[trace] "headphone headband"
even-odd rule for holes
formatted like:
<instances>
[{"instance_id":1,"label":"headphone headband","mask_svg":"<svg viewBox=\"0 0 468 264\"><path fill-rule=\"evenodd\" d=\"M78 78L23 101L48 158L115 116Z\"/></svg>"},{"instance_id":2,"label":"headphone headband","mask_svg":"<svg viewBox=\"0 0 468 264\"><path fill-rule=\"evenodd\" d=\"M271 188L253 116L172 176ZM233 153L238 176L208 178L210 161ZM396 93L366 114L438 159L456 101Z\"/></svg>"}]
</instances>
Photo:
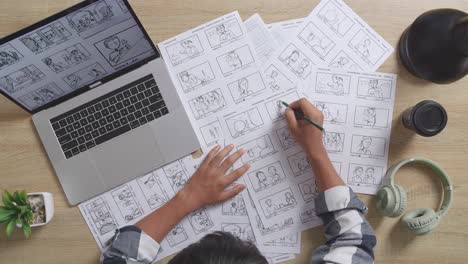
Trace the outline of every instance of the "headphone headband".
<instances>
[{"instance_id":1,"label":"headphone headband","mask_svg":"<svg viewBox=\"0 0 468 264\"><path fill-rule=\"evenodd\" d=\"M442 183L444 187L443 199L442 203L440 207L436 213L440 216L445 215L452 202L452 195L453 187L447 173L443 169L443 168L433 161L429 159L418 157L414 157L416 158L411 158L402 160L390 167L385 176L386 181L388 182L383 185L394 186L394 177L399 169L405 165L412 163L418 163L424 165L428 167L436 173Z\"/></svg>"}]
</instances>

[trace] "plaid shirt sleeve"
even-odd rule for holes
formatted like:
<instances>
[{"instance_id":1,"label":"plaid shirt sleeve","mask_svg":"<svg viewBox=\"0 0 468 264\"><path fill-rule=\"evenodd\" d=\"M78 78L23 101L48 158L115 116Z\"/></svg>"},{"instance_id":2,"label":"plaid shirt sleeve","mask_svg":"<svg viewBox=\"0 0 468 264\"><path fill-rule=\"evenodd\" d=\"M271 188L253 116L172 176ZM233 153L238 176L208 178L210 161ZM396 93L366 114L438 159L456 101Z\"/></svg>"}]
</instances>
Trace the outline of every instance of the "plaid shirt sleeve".
<instances>
[{"instance_id":1,"label":"plaid shirt sleeve","mask_svg":"<svg viewBox=\"0 0 468 264\"><path fill-rule=\"evenodd\" d=\"M146 264L153 263L156 259L156 257L161 246L149 236L136 226L127 226L116 231L116 234L111 241L109 246L105 250L101 257L101 264Z\"/></svg>"},{"instance_id":2,"label":"plaid shirt sleeve","mask_svg":"<svg viewBox=\"0 0 468 264\"><path fill-rule=\"evenodd\" d=\"M319 194L315 201L317 215L321 218L324 223L325 229L325 235L327 242L315 250L310 263L320 263L361 264L374 262L374 248L376 244L376 238L372 228L364 216L368 209L348 186L338 186L327 190Z\"/></svg>"}]
</instances>

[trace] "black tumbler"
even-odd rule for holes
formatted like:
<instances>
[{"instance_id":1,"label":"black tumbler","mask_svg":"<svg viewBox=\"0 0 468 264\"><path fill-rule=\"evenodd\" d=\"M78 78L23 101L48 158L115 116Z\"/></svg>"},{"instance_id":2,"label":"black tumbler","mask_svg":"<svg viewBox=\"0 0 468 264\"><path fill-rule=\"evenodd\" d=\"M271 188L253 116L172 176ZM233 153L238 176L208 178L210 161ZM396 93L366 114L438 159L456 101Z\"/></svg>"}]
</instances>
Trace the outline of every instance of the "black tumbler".
<instances>
[{"instance_id":1,"label":"black tumbler","mask_svg":"<svg viewBox=\"0 0 468 264\"><path fill-rule=\"evenodd\" d=\"M447 113L445 109L439 103L429 100L425 100L409 108L402 113L402 122L405 127L414 131L418 134L425 137L429 137L434 136L441 132L445 127L447 123L448 119Z\"/></svg>"}]
</instances>

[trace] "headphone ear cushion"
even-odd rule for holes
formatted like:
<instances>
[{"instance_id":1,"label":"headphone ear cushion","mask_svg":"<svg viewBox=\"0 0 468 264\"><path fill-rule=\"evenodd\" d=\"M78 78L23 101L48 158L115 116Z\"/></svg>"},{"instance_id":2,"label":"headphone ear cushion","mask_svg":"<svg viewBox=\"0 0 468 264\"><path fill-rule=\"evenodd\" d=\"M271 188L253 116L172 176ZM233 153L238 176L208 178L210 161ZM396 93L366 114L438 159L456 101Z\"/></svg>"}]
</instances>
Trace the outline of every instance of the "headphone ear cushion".
<instances>
[{"instance_id":1,"label":"headphone ear cushion","mask_svg":"<svg viewBox=\"0 0 468 264\"><path fill-rule=\"evenodd\" d=\"M438 217L434 210L429 208L418 208L408 213L402 218L402 222L406 225L408 229L417 235L424 235L430 232L437 226L438 222Z\"/></svg>"},{"instance_id":2,"label":"headphone ear cushion","mask_svg":"<svg viewBox=\"0 0 468 264\"><path fill-rule=\"evenodd\" d=\"M389 186L383 186L378 192L376 196L376 205L377 211L381 214L385 216L391 216L392 213L395 206L395 201L394 194L393 192Z\"/></svg>"},{"instance_id":3,"label":"headphone ear cushion","mask_svg":"<svg viewBox=\"0 0 468 264\"><path fill-rule=\"evenodd\" d=\"M406 192L402 186L395 184L394 189L396 193L396 199L398 202L398 206L395 210L393 215L395 216L393 217L399 216L403 213L406 208L407 200Z\"/></svg>"}]
</instances>

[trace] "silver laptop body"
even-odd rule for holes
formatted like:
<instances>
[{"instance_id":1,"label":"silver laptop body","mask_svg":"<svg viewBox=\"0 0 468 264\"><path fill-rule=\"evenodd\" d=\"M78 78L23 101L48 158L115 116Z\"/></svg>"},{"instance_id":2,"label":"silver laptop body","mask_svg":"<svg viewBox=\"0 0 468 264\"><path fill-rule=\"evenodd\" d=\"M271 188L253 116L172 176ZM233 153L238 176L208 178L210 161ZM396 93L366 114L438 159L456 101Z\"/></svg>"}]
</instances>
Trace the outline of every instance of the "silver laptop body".
<instances>
[{"instance_id":1,"label":"silver laptop body","mask_svg":"<svg viewBox=\"0 0 468 264\"><path fill-rule=\"evenodd\" d=\"M86 1L8 37L0 45L0 53L3 47L13 57L0 66L0 87L3 94L33 114L32 119L70 204L77 204L191 153L199 148L199 143L182 105L164 62L126 1L102 0L98 1Z\"/></svg>"}]
</instances>

